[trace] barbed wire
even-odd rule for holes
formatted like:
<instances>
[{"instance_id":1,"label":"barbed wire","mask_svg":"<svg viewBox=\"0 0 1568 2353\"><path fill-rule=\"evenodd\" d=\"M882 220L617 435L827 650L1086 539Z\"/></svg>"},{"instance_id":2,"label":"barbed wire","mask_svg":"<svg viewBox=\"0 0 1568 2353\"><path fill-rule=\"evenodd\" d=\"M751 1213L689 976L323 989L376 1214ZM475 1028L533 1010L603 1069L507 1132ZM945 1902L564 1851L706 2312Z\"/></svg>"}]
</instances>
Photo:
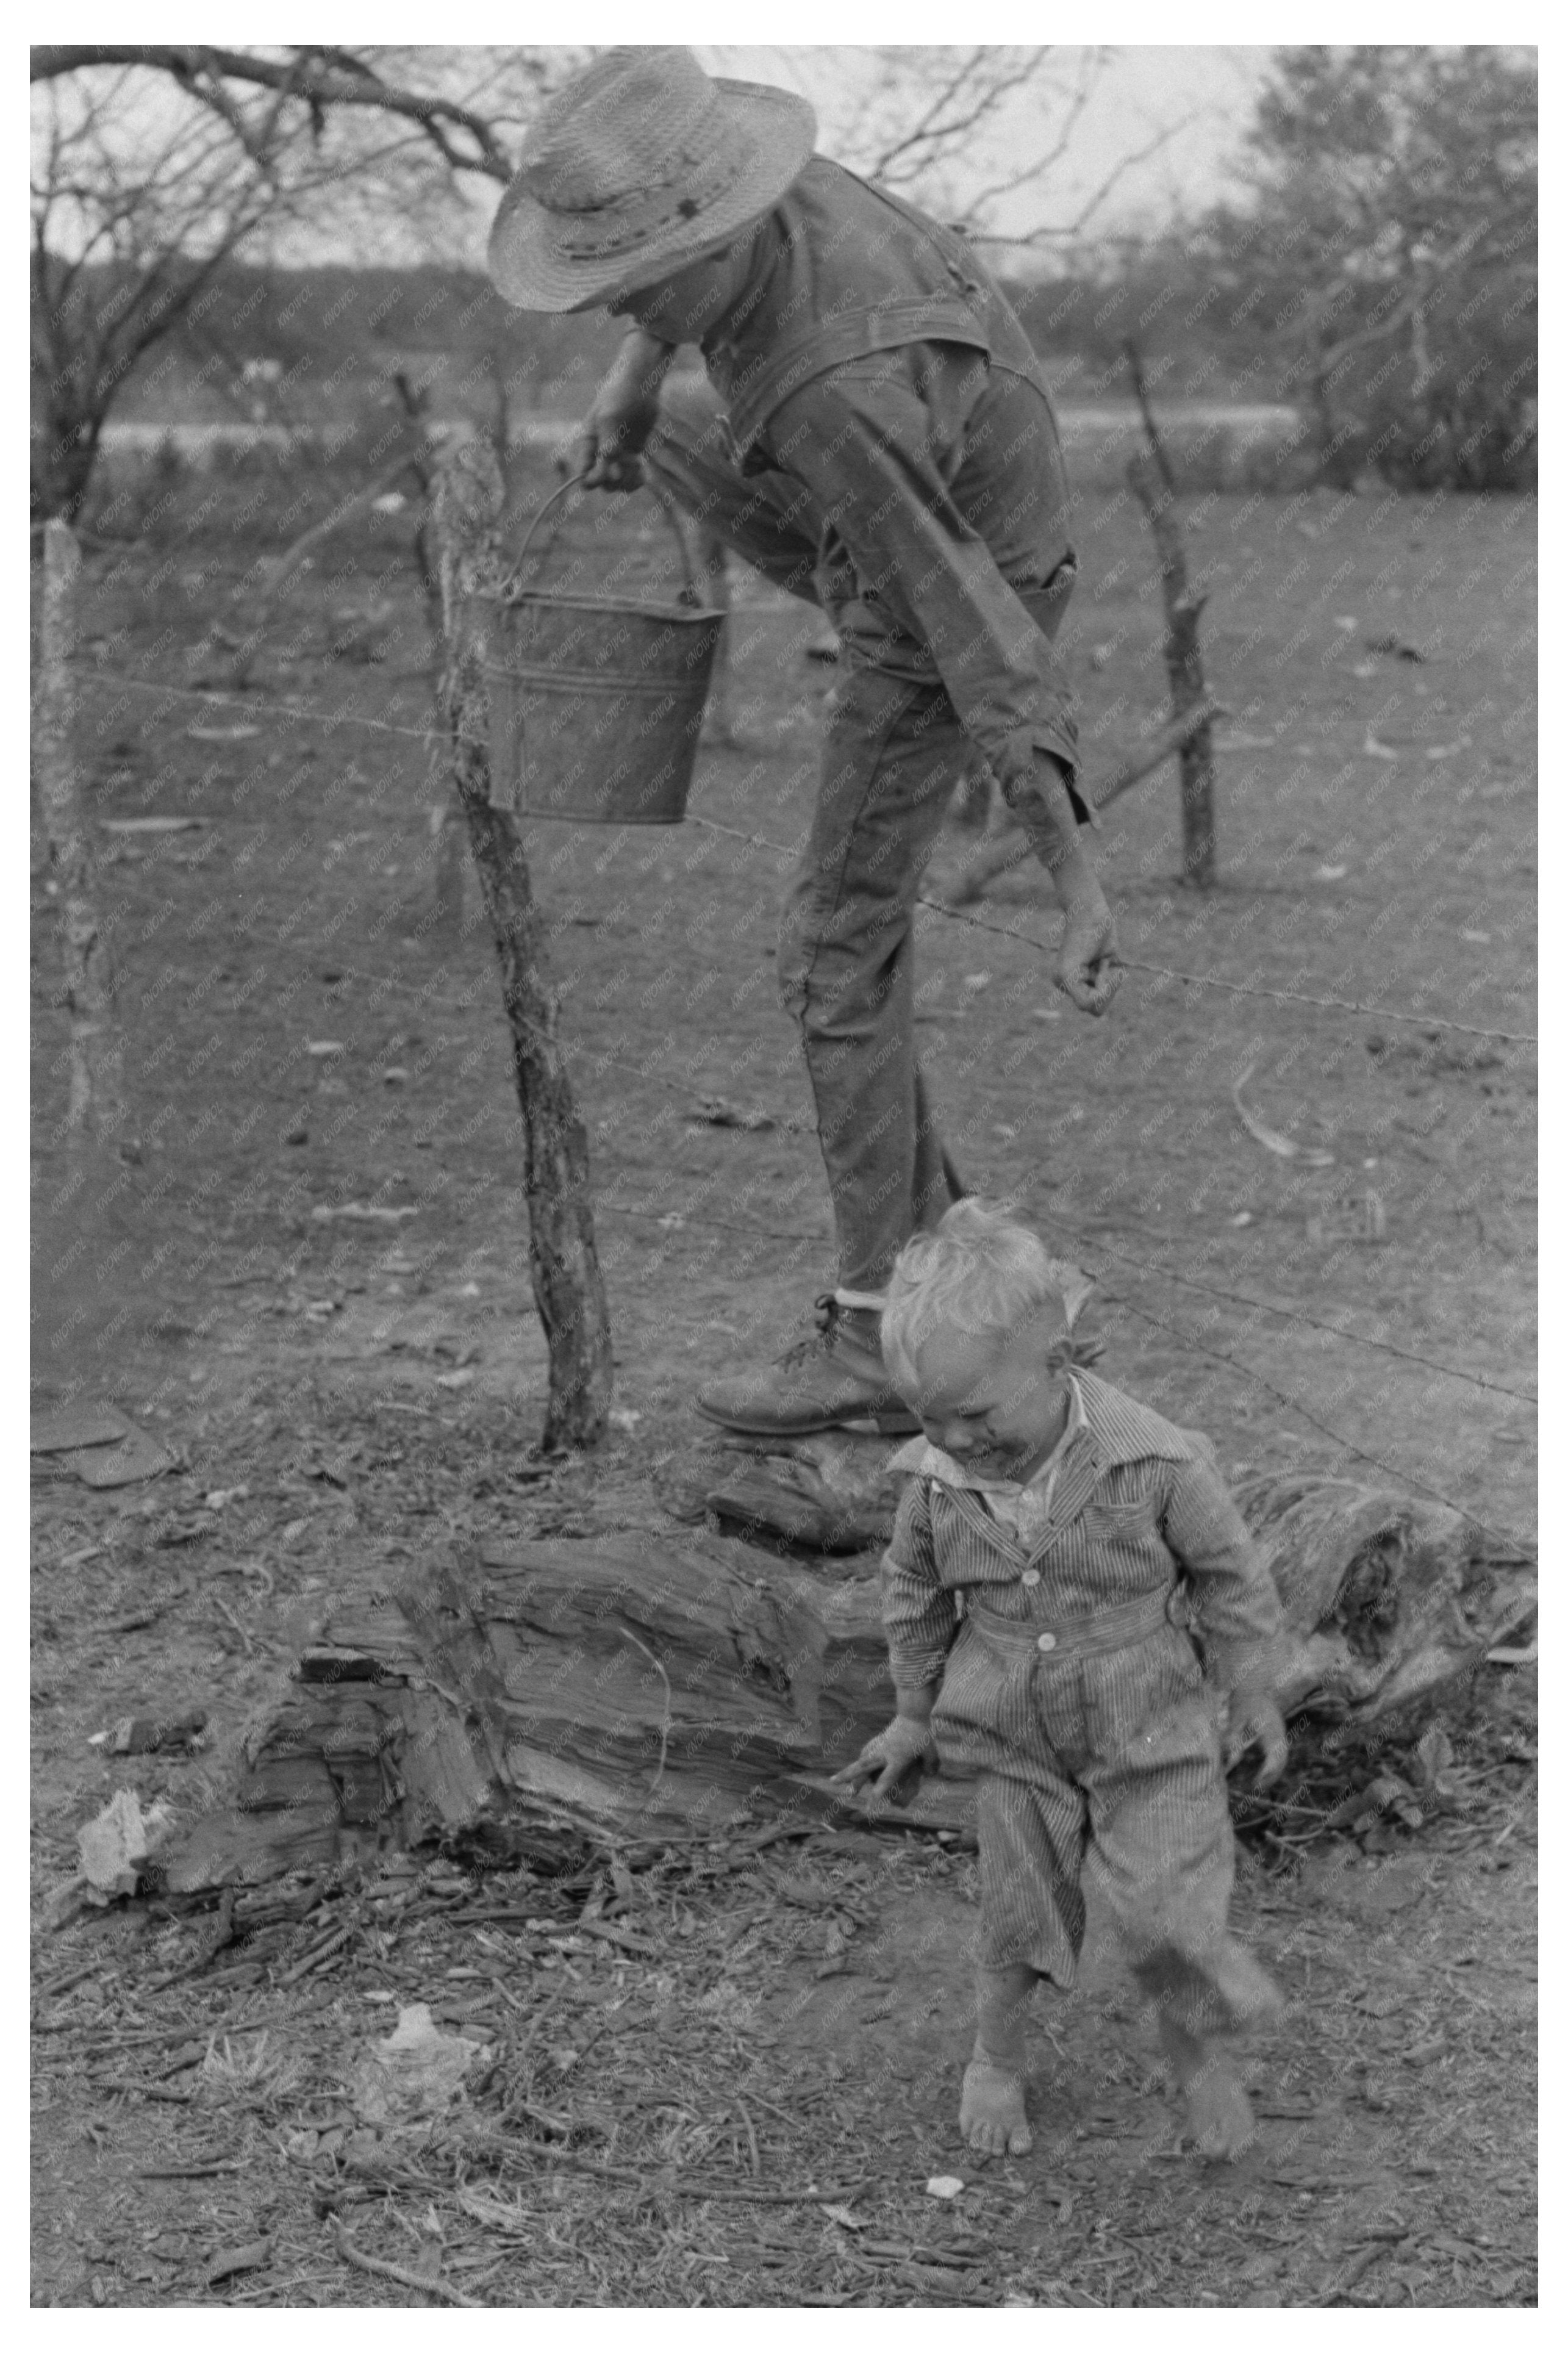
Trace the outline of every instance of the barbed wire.
<instances>
[{"instance_id":1,"label":"barbed wire","mask_svg":"<svg viewBox=\"0 0 1568 2353\"><path fill-rule=\"evenodd\" d=\"M1462 1035L1526 1046L1538 1046L1538 1036L1531 1033L1515 1033L1468 1025L1447 1018L1415 1012L1407 1013L1357 1001L1232 983L1212 975L1199 976L1184 973L1166 966L1124 958L1117 958L1130 968L1186 983L1237 994L1355 1013Z\"/></svg>"},{"instance_id":2,"label":"barbed wire","mask_svg":"<svg viewBox=\"0 0 1568 2353\"><path fill-rule=\"evenodd\" d=\"M1288 1307L1184 1276L1168 1268L1133 1256L1100 1240L1088 1245L1130 1266L1179 1286L1290 1321L1304 1324L1329 1335L1415 1364L1482 1389L1539 1406L1538 1397L1388 1342L1331 1324L1298 1307ZM1051 1222L1068 1234L1076 1231L1052 1212Z\"/></svg>"},{"instance_id":3,"label":"barbed wire","mask_svg":"<svg viewBox=\"0 0 1568 2353\"><path fill-rule=\"evenodd\" d=\"M1049 1222L1076 1242L1173 1284L1318 1330L1330 1336L1411 1363L1479 1389L1538 1406L1539 1397L1393 1343L1328 1324L1300 1307L1282 1305L1220 1286L1205 1283L1121 1250L1102 1240L1090 1240L1052 1210ZM578 1069L590 1073L611 1068L659 1086L672 1097L687 1103L689 1124L734 1128L741 1133L779 1133L816 1135L818 1131L812 1122L780 1115L752 1124L742 1115L732 1120L710 1118L690 1103L690 1091L702 1083L701 1073L688 1072L680 1080L661 1071L590 1050L579 1059ZM817 1243L830 1237L737 1223L703 1212L690 1218L677 1210L659 1211L605 1198L594 1206L680 1231L694 1224L790 1242ZM524 1022L531 1034L544 1041L545 1033Z\"/></svg>"},{"instance_id":4,"label":"barbed wire","mask_svg":"<svg viewBox=\"0 0 1568 2353\"><path fill-rule=\"evenodd\" d=\"M1415 1473L1390 1463L1338 1433L1296 1398L1225 1351L1212 1347L1134 1303L1108 1293L1113 1303L1167 1334L1184 1348L1223 1364L1247 1381L1262 1388L1357 1460L1366 1462L1397 1481L1405 1481L1465 1520L1493 1541L1505 1544L1524 1556L1534 1557L1534 1546L1512 1531L1499 1530Z\"/></svg>"},{"instance_id":5,"label":"barbed wire","mask_svg":"<svg viewBox=\"0 0 1568 2353\"><path fill-rule=\"evenodd\" d=\"M440 730L406 728L357 712L324 713L305 706L147 681L100 669L89 674L93 683L135 689L159 697L236 711L252 718L288 717L331 731L350 724L430 745L446 740ZM1264 1389L1347 1452L1394 1477L1406 1479L1491 1538L1519 1546L1523 1540L1493 1528L1436 1489L1343 1438L1294 1398L1224 1351L1215 1349L1148 1311L1107 1291L1106 1299L1166 1333L1183 1347L1220 1363ZM1107 1255L1176 1284L1311 1326L1337 1339L1385 1354L1488 1391L1537 1405L1536 1397L1394 1345L1328 1324L1297 1309L1289 1309L1187 1278L1102 1242L1092 1244ZM1538 1045L1537 1037L1463 1024L1442 1017L1397 1010L1351 1000L1241 984L1131 959L1119 959L1130 969L1237 995L1343 1011L1521 1045ZM605 1198L595 1208L679 1232L696 1225L814 1248L825 1236L736 1223L704 1212L689 1222L682 1211L647 1209ZM1045 956L1052 953L1045 944L1008 925L995 923L922 893L915 902L943 918L1016 942ZM794 862L799 849L690 812L687 820L715 835L729 838ZM658 1072L603 1055L595 1060L682 1092L675 1081ZM806 1123L788 1119L772 1123L787 1132L810 1133Z\"/></svg>"},{"instance_id":6,"label":"barbed wire","mask_svg":"<svg viewBox=\"0 0 1568 2353\"><path fill-rule=\"evenodd\" d=\"M443 731L434 728L409 728L356 712L329 713L268 697L258 702L240 692L190 687L141 679L99 668L85 671L78 666L77 674L95 684L131 689L160 697L235 711L253 719L270 715L286 716L321 726L330 733L342 726L354 726L432 745L448 740Z\"/></svg>"},{"instance_id":7,"label":"barbed wire","mask_svg":"<svg viewBox=\"0 0 1568 2353\"><path fill-rule=\"evenodd\" d=\"M1500 1042L1538 1048L1539 1035L1466 1024L1450 1018L1341 998L1234 982L1212 974L1195 974L1120 955L1114 961L1124 968L1230 994L1332 1010ZM329 731L353 725L430 745L447 740L440 730L407 728L357 713L325 713L268 699L261 704L214 690L175 687L100 670L88 674L94 681L242 712L252 717L271 713L317 724ZM943 918L1021 944L1046 957L1053 951L1029 934L921 893L915 902ZM794 860L800 853L784 844L689 811L685 822ZM523 814L534 821L575 823L574 817L529 810Z\"/></svg>"},{"instance_id":8,"label":"barbed wire","mask_svg":"<svg viewBox=\"0 0 1568 2353\"><path fill-rule=\"evenodd\" d=\"M1473 1027L1444 1017L1227 981L1215 976L1193 974L1119 955L1113 961L1126 968L1239 995L1352 1012L1384 1019L1522 1045L1539 1045L1536 1035ZM1026 933L983 918L921 892L914 902L941 916L1024 944L1040 955L1051 955L1050 947ZM798 854L784 845L689 812L687 821L792 859Z\"/></svg>"},{"instance_id":9,"label":"barbed wire","mask_svg":"<svg viewBox=\"0 0 1568 2353\"><path fill-rule=\"evenodd\" d=\"M1130 1315L1138 1315L1140 1322L1151 1324L1194 1356L1205 1356L1217 1365L1224 1365L1242 1381L1248 1381L1258 1388L1268 1388L1268 1393L1305 1420L1346 1454L1354 1454L1355 1461L1369 1463L1387 1478L1415 1487L1448 1511L1456 1512L1459 1520L1468 1520L1472 1527L1477 1527L1495 1544L1506 1544L1522 1556L1532 1557L1532 1546L1525 1536L1519 1536L1513 1529L1500 1529L1477 1516L1476 1513L1457 1501L1413 1471L1405 1471L1397 1464L1385 1461L1382 1454L1373 1454L1354 1442L1354 1438L1346 1438L1301 1402L1259 1372L1230 1355L1226 1348L1214 1348L1173 1323L1145 1308L1141 1308L1128 1299L1123 1299L1115 1292L1105 1292L1105 1300L1110 1305L1126 1309ZM765 1226L734 1226L724 1219L704 1217L692 1222L703 1226L722 1226L732 1233L746 1233L782 1242L801 1242L808 1248L823 1240L823 1236L811 1233L784 1233ZM617 1217L629 1217L673 1230L689 1230L683 1222L671 1218L669 1212L658 1212L654 1209L636 1209L630 1203L608 1200L598 1205ZM1458 1372L1448 1365L1436 1365L1439 1372L1455 1372L1455 1379L1469 1379L1469 1375ZM1347 1335L1339 1331L1334 1339L1355 1339L1360 1335ZM1522 1396L1518 1390L1507 1390L1507 1396ZM1395 1347L1391 1356L1404 1356L1404 1352ZM1162 1273L1163 1268L1152 1268L1152 1273ZM1112 1257L1123 1257L1121 1251L1112 1251ZM1093 1273L1093 1268L1084 1268L1084 1273ZM1367 1345L1381 1345L1375 1341L1368 1341ZM1427 1363L1427 1357L1422 1357L1421 1363Z\"/></svg>"}]
</instances>

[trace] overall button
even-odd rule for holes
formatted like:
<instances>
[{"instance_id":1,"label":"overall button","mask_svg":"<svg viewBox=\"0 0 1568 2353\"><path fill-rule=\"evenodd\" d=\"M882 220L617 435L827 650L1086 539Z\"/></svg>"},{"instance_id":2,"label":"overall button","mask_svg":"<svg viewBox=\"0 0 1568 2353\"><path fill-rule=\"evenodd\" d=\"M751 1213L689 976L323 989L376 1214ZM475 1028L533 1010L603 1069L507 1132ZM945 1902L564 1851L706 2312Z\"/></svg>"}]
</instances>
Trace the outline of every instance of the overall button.
<instances>
[{"instance_id":1,"label":"overall button","mask_svg":"<svg viewBox=\"0 0 1568 2353\"><path fill-rule=\"evenodd\" d=\"M1020 1583L1026 1588L1036 1588L1041 1581L1041 1572L1037 1568L1029 1567L1021 1572Z\"/></svg>"},{"instance_id":2,"label":"overall button","mask_svg":"<svg viewBox=\"0 0 1568 2353\"><path fill-rule=\"evenodd\" d=\"M1057 1635L1047 1631L1038 1635L1037 1646L1039 1651L1046 1652L1053 1651L1057 1646Z\"/></svg>"}]
</instances>

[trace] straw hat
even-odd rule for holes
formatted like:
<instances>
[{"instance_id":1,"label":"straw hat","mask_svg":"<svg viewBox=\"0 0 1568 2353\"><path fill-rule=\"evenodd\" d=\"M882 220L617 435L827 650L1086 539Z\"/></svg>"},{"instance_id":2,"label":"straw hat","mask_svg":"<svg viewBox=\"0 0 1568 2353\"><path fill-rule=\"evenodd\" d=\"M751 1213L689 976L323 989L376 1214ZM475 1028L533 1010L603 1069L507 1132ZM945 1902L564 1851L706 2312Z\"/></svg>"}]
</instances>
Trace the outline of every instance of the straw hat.
<instances>
[{"instance_id":1,"label":"straw hat","mask_svg":"<svg viewBox=\"0 0 1568 2353\"><path fill-rule=\"evenodd\" d=\"M610 47L549 100L523 139L520 170L502 197L488 245L490 275L504 299L521 309L555 312L592 307L614 293L638 290L721 244L770 210L811 157L816 119L808 101L784 90L707 77L690 50L675 47Z\"/></svg>"}]
</instances>

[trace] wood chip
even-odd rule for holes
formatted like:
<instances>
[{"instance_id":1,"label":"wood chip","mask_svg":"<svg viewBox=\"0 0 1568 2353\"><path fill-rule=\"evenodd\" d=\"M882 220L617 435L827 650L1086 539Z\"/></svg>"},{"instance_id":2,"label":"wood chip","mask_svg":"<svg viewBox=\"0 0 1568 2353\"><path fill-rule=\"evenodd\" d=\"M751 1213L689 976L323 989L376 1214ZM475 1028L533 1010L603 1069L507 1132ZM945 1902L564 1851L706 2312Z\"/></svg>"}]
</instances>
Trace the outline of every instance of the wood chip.
<instances>
[{"instance_id":1,"label":"wood chip","mask_svg":"<svg viewBox=\"0 0 1568 2353\"><path fill-rule=\"evenodd\" d=\"M239 2273L262 2267L270 2259L271 2242L268 2238L260 2238L221 2253L207 2268L205 2274L205 2284L212 2286Z\"/></svg>"}]
</instances>

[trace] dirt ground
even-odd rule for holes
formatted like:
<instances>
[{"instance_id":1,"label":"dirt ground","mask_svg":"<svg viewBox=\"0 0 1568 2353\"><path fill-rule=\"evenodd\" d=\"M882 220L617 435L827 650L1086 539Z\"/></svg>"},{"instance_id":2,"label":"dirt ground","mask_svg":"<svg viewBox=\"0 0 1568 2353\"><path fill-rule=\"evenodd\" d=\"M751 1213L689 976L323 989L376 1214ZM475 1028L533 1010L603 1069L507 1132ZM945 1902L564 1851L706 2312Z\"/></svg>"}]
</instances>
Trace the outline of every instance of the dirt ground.
<instances>
[{"instance_id":1,"label":"dirt ground","mask_svg":"<svg viewBox=\"0 0 1568 2353\"><path fill-rule=\"evenodd\" d=\"M788 857L713 831L527 829L593 1160L617 1354L616 1426L593 1461L537 1463L545 1361L527 1289L517 1113L494 965L471 881L461 922L436 921L427 629L405 512L343 535L275 614L242 709L214 705L231 671L207 624L244 636L257 555L291 534L287 488L236 473L177 482L149 540L89 551L79 745L94 818L195 817L184 832L98 831L137 1149L116 1198L84 1220L63 1139L68 1040L47 867L34 855L34 1401L110 1399L174 1451L164 1478L101 1494L35 1465L33 1584L34 1897L70 1874L77 1827L123 1785L189 1819L218 1790L326 1601L395 1580L458 1537L664 1526L658 1481L700 1433L688 1398L706 1372L785 1344L831 1272L828 1208L790 1032L773 996L773 914ZM637 1951L579 1926L603 1887L424 1873L313 1892L273 1949L202 1954L212 1919L118 1913L36 1938L35 2301L406 2304L420 2292L355 2268L336 2237L494 2303L1521 2304L1533 2297L1533 1673L1489 1668L1454 1716L1466 1804L1417 1830L1250 1849L1237 1917L1293 1997L1287 2025L1252 2057L1261 2142L1230 2171L1180 2155L1131 1996L1106 1962L1038 2024L1032 2157L976 2169L954 2133L972 1863L957 1852L861 1836L668 1860L616 1899ZM1511 1535L1533 1529L1534 1050L1297 999L1331 997L1514 1033L1533 1032L1534 508L1527 501L1339 499L1202 501L1190 549L1212 592L1203 641L1220 696L1220 890L1203 901L1175 889L1175 788L1169 770L1106 814L1100 853L1132 969L1108 1020L1086 1023L1049 987L1047 895L1029 871L1002 881L968 924L920 916L921 1047L953 1155L973 1187L1009 1197L1093 1274L1108 1377L1213 1436L1230 1473L1301 1466L1435 1493ZM743 586L734 632L736 742L704 748L692 813L787 847L803 828L830 668L806 658L811 615ZM1080 689L1091 779L1163 709L1157 589L1142 516L1110 497L1084 504L1081 581L1063 643ZM489 2089L416 2144L367 2141L342 2089L365 2046L415 2000L470 2019L496 2056ZM207 1708L209 1745L191 1761L109 1757L90 1741L121 1716ZM628 507L573 525L579 544L615 549L638 529ZM1281 1158L1242 1126L1230 1091L1246 1071L1248 1109L1303 1148ZM509 1902L542 1926L461 1922ZM712 1097L773 1125L712 1124Z\"/></svg>"}]
</instances>

